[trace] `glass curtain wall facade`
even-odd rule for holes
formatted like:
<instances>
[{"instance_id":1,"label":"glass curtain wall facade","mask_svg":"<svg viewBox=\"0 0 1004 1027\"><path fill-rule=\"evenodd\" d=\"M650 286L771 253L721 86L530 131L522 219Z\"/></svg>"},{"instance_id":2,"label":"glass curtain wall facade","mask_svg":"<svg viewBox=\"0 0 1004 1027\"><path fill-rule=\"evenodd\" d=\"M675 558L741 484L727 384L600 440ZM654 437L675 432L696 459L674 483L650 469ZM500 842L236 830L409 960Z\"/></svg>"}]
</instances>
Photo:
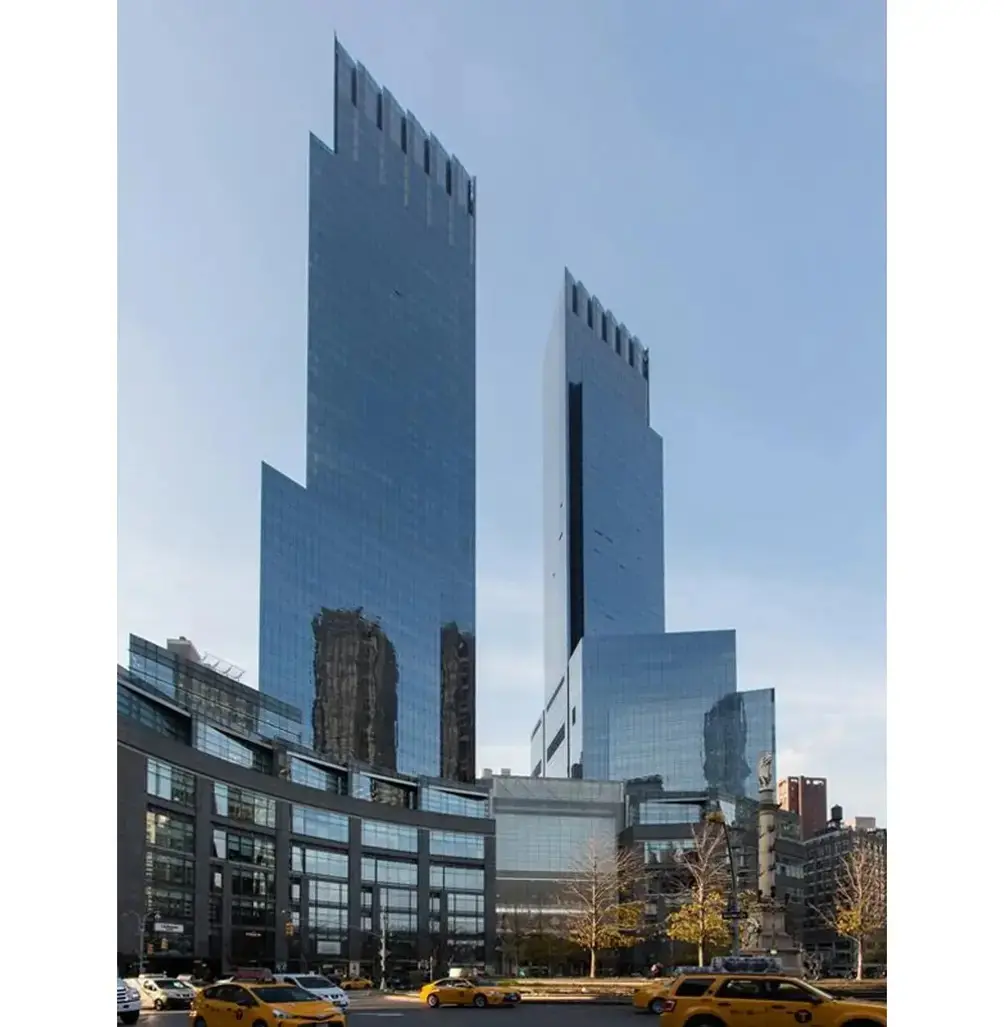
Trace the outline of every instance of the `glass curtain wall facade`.
<instances>
[{"instance_id":1,"label":"glass curtain wall facade","mask_svg":"<svg viewBox=\"0 0 1004 1027\"><path fill-rule=\"evenodd\" d=\"M329 759L356 760L395 771L466 781L474 780L475 707L475 184L463 167L336 42L333 145L310 138L306 486L263 464L260 614L260 689L302 711L304 742Z\"/></svg>"},{"instance_id":2,"label":"glass curtain wall facade","mask_svg":"<svg viewBox=\"0 0 1004 1027\"><path fill-rule=\"evenodd\" d=\"M567 740L573 725L565 674L569 658L583 637L659 632L664 629L664 571L662 439L649 425L649 355L635 337L566 271L562 297L546 350L544 378L545 684L543 755L538 773L548 776L570 776L573 772Z\"/></svg>"},{"instance_id":3,"label":"glass curtain wall facade","mask_svg":"<svg viewBox=\"0 0 1004 1027\"><path fill-rule=\"evenodd\" d=\"M760 751L775 751L774 690L736 691L736 635L731 630L583 639L569 663L568 680L573 719L569 739L571 759L588 779L630 780L657 774L671 790L716 790L729 795L757 797L756 764ZM585 718L577 716L583 706L589 711Z\"/></svg>"},{"instance_id":4,"label":"glass curtain wall facade","mask_svg":"<svg viewBox=\"0 0 1004 1027\"><path fill-rule=\"evenodd\" d=\"M440 975L456 956L482 965L491 960L495 906L485 898L494 893L494 837L487 791L409 779L395 781L294 756L283 741L254 743L227 734L232 744L255 748L264 758L254 764L198 746L198 732L177 730L188 713L119 673L118 842L120 973L137 960L141 938L148 966L161 971L189 972L195 960L207 961L219 972L235 965L268 965L287 961L291 968L344 972L357 960L366 974L379 972L381 935L386 930L388 971L409 973L430 961ZM330 774L346 775L347 787L331 788ZM141 710L161 706L164 717L154 719ZM311 768L309 776L292 770L297 765Z\"/></svg>"}]
</instances>

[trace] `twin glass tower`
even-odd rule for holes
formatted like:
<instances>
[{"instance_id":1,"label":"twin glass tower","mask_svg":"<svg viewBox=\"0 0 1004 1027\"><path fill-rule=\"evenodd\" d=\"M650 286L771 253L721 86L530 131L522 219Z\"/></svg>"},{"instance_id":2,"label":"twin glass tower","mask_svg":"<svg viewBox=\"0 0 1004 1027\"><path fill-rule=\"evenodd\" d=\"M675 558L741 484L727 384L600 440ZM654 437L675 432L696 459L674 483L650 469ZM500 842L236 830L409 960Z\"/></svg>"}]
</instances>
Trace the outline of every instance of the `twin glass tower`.
<instances>
[{"instance_id":1,"label":"twin glass tower","mask_svg":"<svg viewBox=\"0 0 1004 1027\"><path fill-rule=\"evenodd\" d=\"M649 353L625 326L566 271L563 291L546 350L544 380L544 498L545 680L544 709L531 735L531 763L534 776L624 780L660 775L666 789L681 791L719 790L733 796L757 796L756 763L760 752L775 750L773 689L737 692L735 631L665 633L663 466L662 440L649 424Z\"/></svg>"},{"instance_id":2,"label":"twin glass tower","mask_svg":"<svg viewBox=\"0 0 1004 1027\"><path fill-rule=\"evenodd\" d=\"M333 145L310 138L307 449L305 486L263 464L260 608L260 689L303 710L306 744L336 762L356 760L394 772L468 782L475 779L475 191L473 178L336 40ZM649 352L566 272L558 314L547 348L545 378L545 708L532 738L535 775L616 779L663 774L666 787L695 788L711 782L739 795L755 789L755 753L773 749L773 692L736 693L735 633L664 634L662 439L649 427Z\"/></svg>"},{"instance_id":3,"label":"twin glass tower","mask_svg":"<svg viewBox=\"0 0 1004 1027\"><path fill-rule=\"evenodd\" d=\"M303 742L334 760L357 760L392 771L471 782L475 773L475 197L472 177L336 41L333 146L310 138L306 487L264 464L262 486L259 670L261 690L301 708L308 730Z\"/></svg>"}]
</instances>

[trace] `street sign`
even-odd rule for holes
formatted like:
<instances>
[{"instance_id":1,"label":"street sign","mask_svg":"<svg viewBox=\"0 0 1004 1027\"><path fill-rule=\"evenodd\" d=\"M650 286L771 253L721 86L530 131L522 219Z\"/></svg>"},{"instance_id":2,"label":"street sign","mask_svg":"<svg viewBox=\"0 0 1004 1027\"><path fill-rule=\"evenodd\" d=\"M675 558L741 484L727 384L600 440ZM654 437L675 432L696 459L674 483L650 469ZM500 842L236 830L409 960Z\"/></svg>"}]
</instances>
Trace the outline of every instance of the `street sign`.
<instances>
[{"instance_id":1,"label":"street sign","mask_svg":"<svg viewBox=\"0 0 1004 1027\"><path fill-rule=\"evenodd\" d=\"M158 921L153 926L154 931L159 933L180 934L184 934L184 925L182 924Z\"/></svg>"},{"instance_id":2,"label":"street sign","mask_svg":"<svg viewBox=\"0 0 1004 1027\"><path fill-rule=\"evenodd\" d=\"M730 920L740 920L744 919L744 914L740 911L727 911L722 914L725 919Z\"/></svg>"}]
</instances>

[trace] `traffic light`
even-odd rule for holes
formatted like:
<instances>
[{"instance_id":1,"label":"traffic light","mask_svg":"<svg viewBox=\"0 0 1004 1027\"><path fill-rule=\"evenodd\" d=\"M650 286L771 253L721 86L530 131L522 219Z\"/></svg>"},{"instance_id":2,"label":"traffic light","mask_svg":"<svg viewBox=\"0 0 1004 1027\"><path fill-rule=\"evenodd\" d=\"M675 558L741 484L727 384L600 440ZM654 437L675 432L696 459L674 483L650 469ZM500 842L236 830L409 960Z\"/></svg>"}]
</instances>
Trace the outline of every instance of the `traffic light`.
<instances>
[{"instance_id":1,"label":"traffic light","mask_svg":"<svg viewBox=\"0 0 1004 1027\"><path fill-rule=\"evenodd\" d=\"M292 937L294 933L294 926L292 921L287 921L285 925L285 933L286 937Z\"/></svg>"}]
</instances>

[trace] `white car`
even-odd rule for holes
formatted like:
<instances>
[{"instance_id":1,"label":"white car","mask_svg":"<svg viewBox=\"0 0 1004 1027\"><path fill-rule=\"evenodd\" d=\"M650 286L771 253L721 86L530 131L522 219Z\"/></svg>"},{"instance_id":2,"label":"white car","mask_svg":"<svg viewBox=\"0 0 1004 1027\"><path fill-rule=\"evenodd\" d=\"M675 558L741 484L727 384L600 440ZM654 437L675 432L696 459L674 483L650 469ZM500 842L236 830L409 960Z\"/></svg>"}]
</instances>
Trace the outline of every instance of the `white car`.
<instances>
[{"instance_id":1,"label":"white car","mask_svg":"<svg viewBox=\"0 0 1004 1027\"><path fill-rule=\"evenodd\" d=\"M180 981L163 975L143 975L137 978L127 980L126 984L139 992L143 1009L168 1010L190 1008L196 990Z\"/></svg>"},{"instance_id":2,"label":"white car","mask_svg":"<svg viewBox=\"0 0 1004 1027\"><path fill-rule=\"evenodd\" d=\"M345 991L325 977L313 974L283 974L277 976L277 980L300 988L310 993L320 999L331 1003L344 1012L348 1009L350 1001Z\"/></svg>"},{"instance_id":3,"label":"white car","mask_svg":"<svg viewBox=\"0 0 1004 1027\"><path fill-rule=\"evenodd\" d=\"M139 1020L141 1005L141 1000L139 992L128 984L120 977L117 981L117 1011L118 1017L124 1024L135 1024Z\"/></svg>"}]
</instances>

